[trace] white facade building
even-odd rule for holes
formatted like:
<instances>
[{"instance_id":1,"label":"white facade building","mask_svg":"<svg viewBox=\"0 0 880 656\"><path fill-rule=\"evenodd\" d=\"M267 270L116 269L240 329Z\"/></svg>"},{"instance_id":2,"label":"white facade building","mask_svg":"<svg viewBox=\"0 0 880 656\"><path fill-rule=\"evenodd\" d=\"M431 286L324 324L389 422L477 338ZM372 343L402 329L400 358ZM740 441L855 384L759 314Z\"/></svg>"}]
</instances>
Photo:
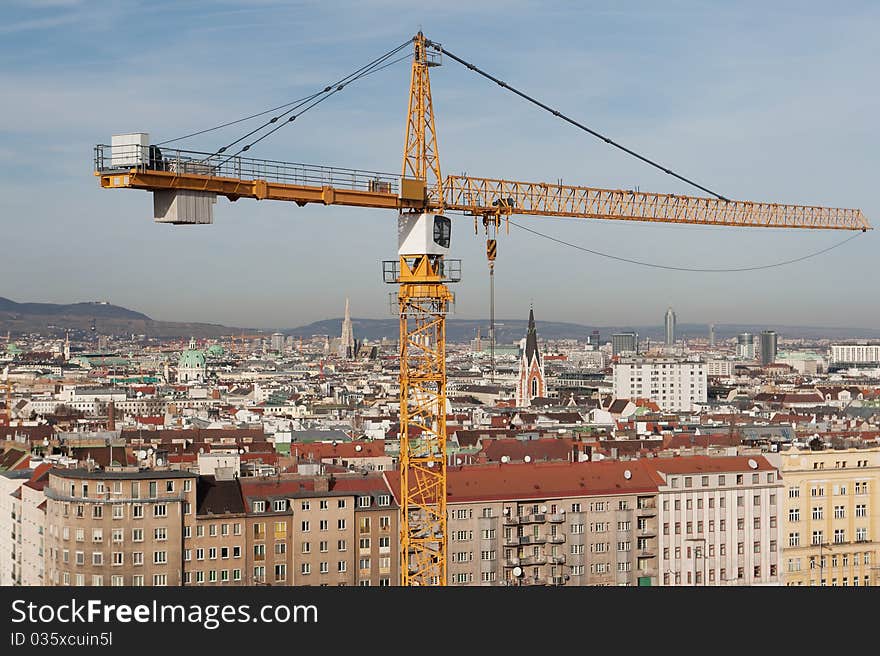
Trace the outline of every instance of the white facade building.
<instances>
[{"instance_id":1,"label":"white facade building","mask_svg":"<svg viewBox=\"0 0 880 656\"><path fill-rule=\"evenodd\" d=\"M19 546L21 557L21 586L36 586L49 585L44 579L45 562L44 553L44 532L46 523L45 508L44 503L46 499L43 489L47 480L47 476L43 481L29 481L22 485L20 489L21 497L20 501L21 521L19 528L21 535L21 542Z\"/></svg>"},{"instance_id":2,"label":"white facade building","mask_svg":"<svg viewBox=\"0 0 880 656\"><path fill-rule=\"evenodd\" d=\"M707 375L709 376L726 377L732 377L734 374L734 368L735 362L728 360L710 360L706 363Z\"/></svg>"},{"instance_id":3,"label":"white facade building","mask_svg":"<svg viewBox=\"0 0 880 656\"><path fill-rule=\"evenodd\" d=\"M22 585L22 527L21 496L20 491L21 487L29 478L32 472L28 469L0 472L0 516L3 520L0 524L0 568L0 586Z\"/></svg>"},{"instance_id":4,"label":"white facade building","mask_svg":"<svg viewBox=\"0 0 880 656\"><path fill-rule=\"evenodd\" d=\"M831 346L831 361L835 364L880 364L880 344L866 345L868 344L837 344Z\"/></svg>"},{"instance_id":5,"label":"white facade building","mask_svg":"<svg viewBox=\"0 0 880 656\"><path fill-rule=\"evenodd\" d=\"M778 515L782 486L778 471L762 456L705 457L659 460L656 469L666 483L659 486L658 508L660 584L674 586L782 585L782 577L779 566L782 543L782 524Z\"/></svg>"},{"instance_id":6,"label":"white facade building","mask_svg":"<svg viewBox=\"0 0 880 656\"><path fill-rule=\"evenodd\" d=\"M624 358L613 366L613 393L615 398L624 399L643 398L656 402L663 411L690 411L694 409L695 404L705 403L707 399L707 368L704 362L683 362L670 359Z\"/></svg>"}]
</instances>

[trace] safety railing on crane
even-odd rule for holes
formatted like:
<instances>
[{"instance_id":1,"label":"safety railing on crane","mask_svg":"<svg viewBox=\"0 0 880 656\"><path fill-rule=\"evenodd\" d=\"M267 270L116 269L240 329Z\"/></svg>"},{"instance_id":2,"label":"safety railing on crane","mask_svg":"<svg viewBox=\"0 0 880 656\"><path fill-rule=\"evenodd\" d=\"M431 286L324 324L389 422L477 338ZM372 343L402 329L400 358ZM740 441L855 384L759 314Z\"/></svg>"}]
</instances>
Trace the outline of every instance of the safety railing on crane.
<instances>
[{"instance_id":1,"label":"safety railing on crane","mask_svg":"<svg viewBox=\"0 0 880 656\"><path fill-rule=\"evenodd\" d=\"M234 179L249 179L293 185L324 186L394 194L398 192L399 181L398 176L382 172L250 158L167 148L139 144L113 145L100 144L95 146L95 171L99 173L129 172L134 169L138 172L156 171Z\"/></svg>"}]
</instances>

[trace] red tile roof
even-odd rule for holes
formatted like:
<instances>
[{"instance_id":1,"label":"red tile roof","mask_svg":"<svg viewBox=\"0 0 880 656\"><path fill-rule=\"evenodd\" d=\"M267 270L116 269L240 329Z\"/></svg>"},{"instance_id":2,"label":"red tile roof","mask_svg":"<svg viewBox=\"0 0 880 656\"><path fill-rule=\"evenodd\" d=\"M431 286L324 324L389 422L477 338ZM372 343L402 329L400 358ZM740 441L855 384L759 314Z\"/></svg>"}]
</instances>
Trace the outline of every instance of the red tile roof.
<instances>
[{"instance_id":1,"label":"red tile roof","mask_svg":"<svg viewBox=\"0 0 880 656\"><path fill-rule=\"evenodd\" d=\"M35 490L42 491L48 483L48 475L52 465L44 462L37 466L34 470L30 478L25 484L28 487Z\"/></svg>"},{"instance_id":2,"label":"red tile roof","mask_svg":"<svg viewBox=\"0 0 880 656\"><path fill-rule=\"evenodd\" d=\"M763 456L756 455L754 456L694 456L663 458L657 458L650 460L657 471L669 474L708 473L734 473L758 471L773 471L777 469ZM749 460L754 460L758 466L754 471L749 465Z\"/></svg>"},{"instance_id":3,"label":"red tile roof","mask_svg":"<svg viewBox=\"0 0 880 656\"><path fill-rule=\"evenodd\" d=\"M521 461L528 455L533 461L552 461L556 460L563 461L567 460L572 453L573 443L572 439L556 438L545 438L532 440L504 439L482 439L482 450L486 455L488 462L499 462L504 455L514 462Z\"/></svg>"},{"instance_id":4,"label":"red tile roof","mask_svg":"<svg viewBox=\"0 0 880 656\"><path fill-rule=\"evenodd\" d=\"M334 443L314 442L291 445L291 455L297 455L301 459L311 459L315 460L335 458L358 458L381 457L385 456L385 440L359 441Z\"/></svg>"},{"instance_id":5,"label":"red tile roof","mask_svg":"<svg viewBox=\"0 0 880 656\"><path fill-rule=\"evenodd\" d=\"M566 462L474 465L447 469L447 503L516 499L543 499L578 496L648 493L656 492L659 481L648 461L605 461L597 462L570 463ZM399 502L400 474L397 470L384 473L397 501ZM631 471L631 478L627 479L624 475L625 470Z\"/></svg>"}]
</instances>

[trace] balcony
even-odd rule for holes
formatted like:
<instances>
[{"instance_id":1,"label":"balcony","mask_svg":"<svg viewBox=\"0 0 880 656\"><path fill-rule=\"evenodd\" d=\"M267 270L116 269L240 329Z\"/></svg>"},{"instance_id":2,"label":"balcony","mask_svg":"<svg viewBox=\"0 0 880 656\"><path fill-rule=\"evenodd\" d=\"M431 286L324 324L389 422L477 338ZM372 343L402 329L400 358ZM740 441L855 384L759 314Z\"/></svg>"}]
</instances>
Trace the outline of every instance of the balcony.
<instances>
[{"instance_id":1,"label":"balcony","mask_svg":"<svg viewBox=\"0 0 880 656\"><path fill-rule=\"evenodd\" d=\"M563 512L561 513L551 514L547 517L551 523L561 523L565 521L566 517L565 513Z\"/></svg>"},{"instance_id":2,"label":"balcony","mask_svg":"<svg viewBox=\"0 0 880 656\"><path fill-rule=\"evenodd\" d=\"M535 566L544 565L548 562L546 556L540 555L538 556L530 556L522 558L521 562L523 566Z\"/></svg>"},{"instance_id":3,"label":"balcony","mask_svg":"<svg viewBox=\"0 0 880 656\"><path fill-rule=\"evenodd\" d=\"M657 513L655 504L639 506L636 509L636 513L638 517L647 517L656 516Z\"/></svg>"},{"instance_id":4,"label":"balcony","mask_svg":"<svg viewBox=\"0 0 880 656\"><path fill-rule=\"evenodd\" d=\"M520 559L518 558L508 558L510 559L505 559L504 564L505 567L510 568L515 567L520 565Z\"/></svg>"},{"instance_id":5,"label":"balcony","mask_svg":"<svg viewBox=\"0 0 880 656\"><path fill-rule=\"evenodd\" d=\"M636 555L640 558L651 558L656 557L656 550L650 547L645 547L647 548L637 549Z\"/></svg>"},{"instance_id":6,"label":"balcony","mask_svg":"<svg viewBox=\"0 0 880 656\"><path fill-rule=\"evenodd\" d=\"M550 535L547 539L550 543L555 544L560 544L564 543L566 539L564 535Z\"/></svg>"},{"instance_id":7,"label":"balcony","mask_svg":"<svg viewBox=\"0 0 880 656\"><path fill-rule=\"evenodd\" d=\"M555 556L551 556L550 559L550 563L553 564L564 564L566 561L566 556L564 555L557 555Z\"/></svg>"},{"instance_id":8,"label":"balcony","mask_svg":"<svg viewBox=\"0 0 880 656\"><path fill-rule=\"evenodd\" d=\"M653 527L647 526L643 528L637 529L636 534L640 537L656 537L657 533L657 529Z\"/></svg>"},{"instance_id":9,"label":"balcony","mask_svg":"<svg viewBox=\"0 0 880 656\"><path fill-rule=\"evenodd\" d=\"M566 578L565 576L554 576L551 580L551 585L555 585L560 586L565 584Z\"/></svg>"}]
</instances>

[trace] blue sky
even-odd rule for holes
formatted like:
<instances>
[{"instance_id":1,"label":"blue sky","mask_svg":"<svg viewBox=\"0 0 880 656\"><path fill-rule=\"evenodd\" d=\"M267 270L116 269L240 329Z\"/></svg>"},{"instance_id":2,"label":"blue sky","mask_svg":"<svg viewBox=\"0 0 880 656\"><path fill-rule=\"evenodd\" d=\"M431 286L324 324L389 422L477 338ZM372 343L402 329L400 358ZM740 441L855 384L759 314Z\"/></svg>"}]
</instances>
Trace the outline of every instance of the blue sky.
<instances>
[{"instance_id":1,"label":"blue sky","mask_svg":"<svg viewBox=\"0 0 880 656\"><path fill-rule=\"evenodd\" d=\"M176 227L154 224L149 193L100 190L92 173L92 148L115 133L146 131L158 142L306 96L411 37L419 29L455 53L595 128L731 198L860 208L877 225L876 174L880 8L877 3L745 2L443 2L244 2L8 0L0 34L0 228L6 248L0 262L0 295L21 301L67 302L103 298L165 320L205 321L261 327L289 327L340 314L349 295L354 316L387 318L389 287L381 282L380 261L396 254L396 224L393 212L218 199L214 226ZM877 230L815 259L766 271L732 274L660 271L597 258L513 229L500 239L496 276L497 317L525 318L532 300L539 318L607 325L661 323L668 304L683 322L825 325L880 328L876 281ZM691 189L524 103L450 60L431 72L443 172L681 193ZM405 61L354 84L252 150L253 157L399 172L409 76ZM848 238L843 232L730 229L519 217L518 223L597 250L673 266L735 267L789 260ZM457 317L487 317L488 285L483 236L474 236L472 220L463 216L454 221L453 254L463 260L464 281L457 286ZM212 150L245 132L240 126L185 142L192 149Z\"/></svg>"}]
</instances>

